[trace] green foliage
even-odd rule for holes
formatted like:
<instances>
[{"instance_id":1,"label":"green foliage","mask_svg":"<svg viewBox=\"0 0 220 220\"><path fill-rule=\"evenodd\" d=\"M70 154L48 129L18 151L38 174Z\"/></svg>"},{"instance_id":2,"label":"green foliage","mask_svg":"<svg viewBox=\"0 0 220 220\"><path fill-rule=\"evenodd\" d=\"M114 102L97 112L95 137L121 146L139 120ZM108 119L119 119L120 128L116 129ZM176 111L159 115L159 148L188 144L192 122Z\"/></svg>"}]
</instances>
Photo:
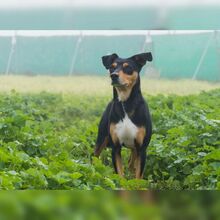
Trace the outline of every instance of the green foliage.
<instances>
[{"instance_id":1,"label":"green foliage","mask_svg":"<svg viewBox=\"0 0 220 220\"><path fill-rule=\"evenodd\" d=\"M103 153L101 159L91 157L95 144L97 133L97 127L102 113L110 97L78 96L46 93L34 94L19 94L13 91L9 94L0 94L0 189L93 189L97 190L108 189L178 189L219 189L220 183L220 90L213 91L196 95L181 97L173 95L167 97L160 95L148 98L148 103L150 107L153 121L153 133L152 140L148 148L148 154L144 180L135 180L127 171L127 161L124 161L127 179L114 174L111 163L110 149L106 149ZM124 158L129 159L129 149L122 152Z\"/></svg>"}]
</instances>

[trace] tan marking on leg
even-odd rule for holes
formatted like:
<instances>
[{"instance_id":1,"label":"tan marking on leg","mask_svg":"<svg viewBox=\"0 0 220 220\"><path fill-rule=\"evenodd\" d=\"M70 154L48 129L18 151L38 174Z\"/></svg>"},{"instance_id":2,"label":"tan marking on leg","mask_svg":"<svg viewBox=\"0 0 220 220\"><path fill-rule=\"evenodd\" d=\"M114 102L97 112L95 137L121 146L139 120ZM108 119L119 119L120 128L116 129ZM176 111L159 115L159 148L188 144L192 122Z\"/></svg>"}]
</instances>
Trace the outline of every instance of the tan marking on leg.
<instances>
[{"instance_id":1,"label":"tan marking on leg","mask_svg":"<svg viewBox=\"0 0 220 220\"><path fill-rule=\"evenodd\" d=\"M141 160L140 155L138 155L135 162L135 173L136 179L142 179L143 178L143 174L141 174Z\"/></svg>"},{"instance_id":2,"label":"tan marking on leg","mask_svg":"<svg viewBox=\"0 0 220 220\"><path fill-rule=\"evenodd\" d=\"M121 156L120 155L117 151L116 149L115 162L116 160L116 165L117 173L121 176L125 175L124 174L123 169ZM110 126L110 133L112 140L116 147L119 142L119 140L115 132L115 126L117 126L113 123L111 123Z\"/></svg>"},{"instance_id":3,"label":"tan marking on leg","mask_svg":"<svg viewBox=\"0 0 220 220\"><path fill-rule=\"evenodd\" d=\"M141 174L141 160L140 149L143 144L144 138L146 134L146 129L143 127L139 127L138 130L137 135L135 140L136 152L137 154L135 162L135 175L137 179L142 179L143 177L143 171Z\"/></svg>"},{"instance_id":4,"label":"tan marking on leg","mask_svg":"<svg viewBox=\"0 0 220 220\"><path fill-rule=\"evenodd\" d=\"M110 126L110 133L112 140L114 144L117 144L118 142L119 141L117 136L115 130L116 125L113 123L111 123Z\"/></svg>"},{"instance_id":5,"label":"tan marking on leg","mask_svg":"<svg viewBox=\"0 0 220 220\"><path fill-rule=\"evenodd\" d=\"M124 174L122 163L122 160L120 155L118 154L116 154L116 159L115 157L116 161L116 165L117 173L121 176L125 175Z\"/></svg>"},{"instance_id":6,"label":"tan marking on leg","mask_svg":"<svg viewBox=\"0 0 220 220\"><path fill-rule=\"evenodd\" d=\"M96 146L94 153L94 156L99 157L102 151L107 145L109 140L108 137L105 137L104 141L103 142L100 146Z\"/></svg>"},{"instance_id":7,"label":"tan marking on leg","mask_svg":"<svg viewBox=\"0 0 220 220\"><path fill-rule=\"evenodd\" d=\"M133 172L135 171L135 163L137 155L136 149L131 149L131 152L129 160L129 165L128 163L129 169L132 173Z\"/></svg>"},{"instance_id":8,"label":"tan marking on leg","mask_svg":"<svg viewBox=\"0 0 220 220\"><path fill-rule=\"evenodd\" d=\"M144 139L144 138L146 134L146 129L143 127L139 127L138 130L136 138L136 143L140 146L142 146Z\"/></svg>"}]
</instances>

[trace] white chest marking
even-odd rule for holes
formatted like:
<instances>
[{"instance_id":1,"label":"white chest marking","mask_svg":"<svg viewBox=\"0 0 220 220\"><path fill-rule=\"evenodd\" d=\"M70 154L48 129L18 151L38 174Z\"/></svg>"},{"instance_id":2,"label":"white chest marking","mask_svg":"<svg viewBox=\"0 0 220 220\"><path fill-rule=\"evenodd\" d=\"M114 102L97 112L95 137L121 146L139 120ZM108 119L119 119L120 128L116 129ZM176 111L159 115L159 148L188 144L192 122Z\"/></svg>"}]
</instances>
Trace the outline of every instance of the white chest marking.
<instances>
[{"instance_id":1,"label":"white chest marking","mask_svg":"<svg viewBox=\"0 0 220 220\"><path fill-rule=\"evenodd\" d=\"M115 132L119 140L120 144L125 144L126 147L134 147L134 141L136 137L138 130L138 129L135 124L131 121L127 114L126 114L123 120L122 120L117 123L115 128Z\"/></svg>"}]
</instances>

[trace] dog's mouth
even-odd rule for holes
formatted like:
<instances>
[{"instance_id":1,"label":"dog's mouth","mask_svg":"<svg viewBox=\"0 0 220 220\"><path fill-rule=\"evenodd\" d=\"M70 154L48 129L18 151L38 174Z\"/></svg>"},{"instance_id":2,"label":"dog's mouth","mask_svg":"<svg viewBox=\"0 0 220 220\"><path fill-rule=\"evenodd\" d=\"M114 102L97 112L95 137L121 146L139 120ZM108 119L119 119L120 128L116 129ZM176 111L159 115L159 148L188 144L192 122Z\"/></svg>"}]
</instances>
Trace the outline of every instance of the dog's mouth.
<instances>
[{"instance_id":1,"label":"dog's mouth","mask_svg":"<svg viewBox=\"0 0 220 220\"><path fill-rule=\"evenodd\" d=\"M114 87L119 87L120 88L127 87L127 84L126 83L122 84L120 82L116 82L112 81L111 85Z\"/></svg>"}]
</instances>

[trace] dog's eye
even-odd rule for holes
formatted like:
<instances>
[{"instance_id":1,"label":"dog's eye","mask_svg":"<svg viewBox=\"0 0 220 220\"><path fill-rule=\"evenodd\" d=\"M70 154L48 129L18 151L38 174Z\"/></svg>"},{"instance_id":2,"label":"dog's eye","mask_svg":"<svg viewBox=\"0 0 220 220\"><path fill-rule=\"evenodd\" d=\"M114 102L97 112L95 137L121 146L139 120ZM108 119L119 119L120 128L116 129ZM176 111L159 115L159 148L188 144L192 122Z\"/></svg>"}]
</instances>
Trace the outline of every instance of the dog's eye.
<instances>
[{"instance_id":1,"label":"dog's eye","mask_svg":"<svg viewBox=\"0 0 220 220\"><path fill-rule=\"evenodd\" d=\"M115 64L114 62L110 67L109 69L110 73L114 72L117 66L116 62Z\"/></svg>"},{"instance_id":2,"label":"dog's eye","mask_svg":"<svg viewBox=\"0 0 220 220\"><path fill-rule=\"evenodd\" d=\"M132 74L133 72L133 68L131 66L127 66L123 68L123 72L127 74Z\"/></svg>"}]
</instances>

